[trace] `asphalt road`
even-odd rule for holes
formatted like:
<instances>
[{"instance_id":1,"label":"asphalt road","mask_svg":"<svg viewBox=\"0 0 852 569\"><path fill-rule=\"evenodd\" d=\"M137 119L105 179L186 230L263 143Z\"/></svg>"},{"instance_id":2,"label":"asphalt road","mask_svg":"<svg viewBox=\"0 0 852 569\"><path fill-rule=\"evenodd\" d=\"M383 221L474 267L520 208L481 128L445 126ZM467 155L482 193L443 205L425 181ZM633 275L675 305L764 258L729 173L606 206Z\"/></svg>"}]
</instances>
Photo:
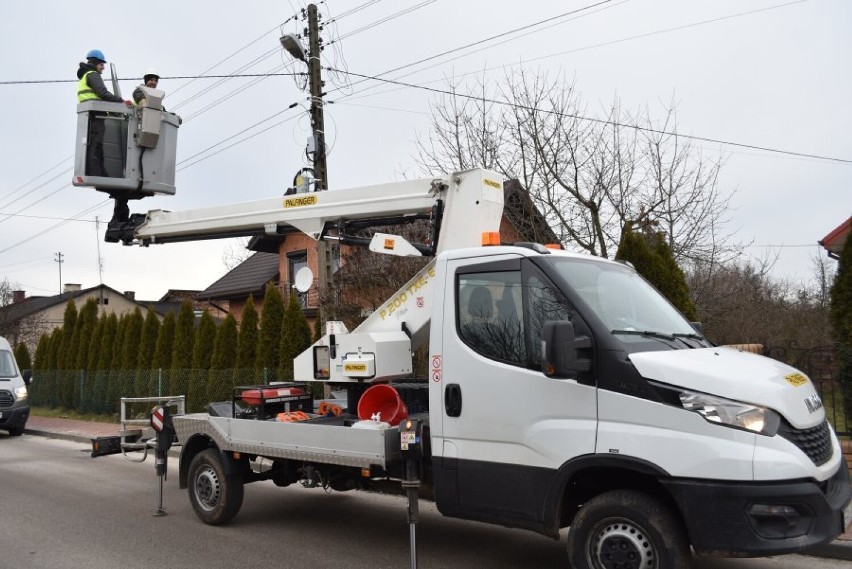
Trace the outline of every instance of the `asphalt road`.
<instances>
[{"instance_id":1,"label":"asphalt road","mask_svg":"<svg viewBox=\"0 0 852 569\"><path fill-rule=\"evenodd\" d=\"M194 516L185 492L177 489L177 460L170 460L170 475L164 490L165 517L152 516L157 504L157 482L151 457L144 463L132 463L119 456L89 458L89 448L79 443L27 435L16 437L0 436L0 569L213 568L281 568L375 569L411 567L405 501L401 498L356 492L327 494L320 489L278 488L267 482L247 485L244 505L238 517L227 527L207 527ZM529 532L443 518L430 503L422 503L417 535L420 568L567 568L564 538L557 542ZM797 556L752 560L696 559L695 569L852 569L852 562Z\"/></svg>"}]
</instances>

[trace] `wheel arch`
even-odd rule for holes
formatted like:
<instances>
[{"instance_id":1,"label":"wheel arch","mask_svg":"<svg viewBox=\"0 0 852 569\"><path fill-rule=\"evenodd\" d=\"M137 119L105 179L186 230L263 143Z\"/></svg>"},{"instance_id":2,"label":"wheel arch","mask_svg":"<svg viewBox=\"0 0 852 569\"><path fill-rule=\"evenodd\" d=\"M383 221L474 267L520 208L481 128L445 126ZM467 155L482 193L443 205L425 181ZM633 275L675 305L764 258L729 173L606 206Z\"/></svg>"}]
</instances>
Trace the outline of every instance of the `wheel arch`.
<instances>
[{"instance_id":1,"label":"wheel arch","mask_svg":"<svg viewBox=\"0 0 852 569\"><path fill-rule=\"evenodd\" d=\"M630 489L640 491L658 499L668 505L684 524L682 514L676 502L660 482L661 478L668 478L669 474L657 465L639 458L605 455L588 455L568 461L558 469L548 489L544 515L544 534L556 536L561 528L570 526L573 519L583 504L598 495L611 490L622 489Z\"/></svg>"},{"instance_id":2,"label":"wheel arch","mask_svg":"<svg viewBox=\"0 0 852 569\"><path fill-rule=\"evenodd\" d=\"M194 457L201 452L210 448L217 450L226 473L231 473L235 471L234 465L229 455L221 450L212 438L204 434L196 434L186 441L181 451L179 465L179 488L186 489L188 485L189 468Z\"/></svg>"}]
</instances>

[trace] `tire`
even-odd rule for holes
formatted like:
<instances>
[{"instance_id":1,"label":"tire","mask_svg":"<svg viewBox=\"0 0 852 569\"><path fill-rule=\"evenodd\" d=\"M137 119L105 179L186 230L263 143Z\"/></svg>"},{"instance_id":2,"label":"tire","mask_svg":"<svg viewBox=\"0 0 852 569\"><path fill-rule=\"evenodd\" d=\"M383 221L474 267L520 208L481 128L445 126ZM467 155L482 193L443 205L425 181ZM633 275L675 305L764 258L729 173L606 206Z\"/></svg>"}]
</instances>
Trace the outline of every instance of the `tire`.
<instances>
[{"instance_id":1,"label":"tire","mask_svg":"<svg viewBox=\"0 0 852 569\"><path fill-rule=\"evenodd\" d=\"M24 426L19 426L21 427L12 427L8 429L8 432L10 436L15 436L13 437L21 436L25 430Z\"/></svg>"},{"instance_id":2,"label":"tire","mask_svg":"<svg viewBox=\"0 0 852 569\"><path fill-rule=\"evenodd\" d=\"M667 506L646 494L631 490L615 490L596 496L581 507L570 528L568 535L568 551L570 566L574 569L688 569L691 564L691 553L684 529L680 520Z\"/></svg>"},{"instance_id":3,"label":"tire","mask_svg":"<svg viewBox=\"0 0 852 569\"><path fill-rule=\"evenodd\" d=\"M242 505L244 493L244 487L243 482L239 475L226 475L219 453L218 449L207 449L197 454L192 460L189 469L189 480L188 489L190 501L197 516L205 523L211 525L220 525L228 522L236 516Z\"/></svg>"}]
</instances>

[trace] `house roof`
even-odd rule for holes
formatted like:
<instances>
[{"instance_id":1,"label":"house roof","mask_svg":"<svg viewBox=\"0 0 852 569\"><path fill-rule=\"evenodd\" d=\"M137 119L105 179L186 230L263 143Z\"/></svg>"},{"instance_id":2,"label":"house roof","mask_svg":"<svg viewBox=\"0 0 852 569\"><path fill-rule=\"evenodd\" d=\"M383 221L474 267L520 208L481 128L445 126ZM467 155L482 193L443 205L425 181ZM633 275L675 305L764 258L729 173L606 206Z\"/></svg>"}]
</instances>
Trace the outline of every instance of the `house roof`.
<instances>
[{"instance_id":1,"label":"house roof","mask_svg":"<svg viewBox=\"0 0 852 569\"><path fill-rule=\"evenodd\" d=\"M66 303L69 300L78 298L100 289L108 290L117 295L122 296L126 295L106 285L96 285L96 286L74 291L64 292L58 295L43 297L29 297L20 302L16 302L12 304L0 308L4 320L9 321L16 321L30 316L54 306ZM143 307L147 306L145 303L134 301L133 302Z\"/></svg>"},{"instance_id":2,"label":"house roof","mask_svg":"<svg viewBox=\"0 0 852 569\"><path fill-rule=\"evenodd\" d=\"M852 215L818 242L821 245L828 251L830 256L839 257L847 239L849 234L852 229Z\"/></svg>"},{"instance_id":3,"label":"house roof","mask_svg":"<svg viewBox=\"0 0 852 569\"><path fill-rule=\"evenodd\" d=\"M257 293L262 294L267 283L279 275L279 255L276 253L256 252L245 261L227 273L203 291L197 295L197 299L225 299Z\"/></svg>"},{"instance_id":4,"label":"house roof","mask_svg":"<svg viewBox=\"0 0 852 569\"><path fill-rule=\"evenodd\" d=\"M533 242L545 244L552 243L560 243L559 239L542 214L531 201L529 193L516 178L504 182L504 215L514 226L522 238Z\"/></svg>"}]
</instances>

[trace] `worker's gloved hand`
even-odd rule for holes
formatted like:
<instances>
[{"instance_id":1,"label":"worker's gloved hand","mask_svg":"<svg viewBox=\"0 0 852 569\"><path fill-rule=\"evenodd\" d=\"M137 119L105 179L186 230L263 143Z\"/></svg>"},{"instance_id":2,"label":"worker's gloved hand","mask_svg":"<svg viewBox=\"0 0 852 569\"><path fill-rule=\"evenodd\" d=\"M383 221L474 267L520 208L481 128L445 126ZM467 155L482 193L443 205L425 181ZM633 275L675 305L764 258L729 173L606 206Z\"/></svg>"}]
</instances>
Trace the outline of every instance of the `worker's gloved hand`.
<instances>
[{"instance_id":1,"label":"worker's gloved hand","mask_svg":"<svg viewBox=\"0 0 852 569\"><path fill-rule=\"evenodd\" d=\"M134 105L132 101L128 100L124 100L124 104L128 107L133 107Z\"/></svg>"}]
</instances>

